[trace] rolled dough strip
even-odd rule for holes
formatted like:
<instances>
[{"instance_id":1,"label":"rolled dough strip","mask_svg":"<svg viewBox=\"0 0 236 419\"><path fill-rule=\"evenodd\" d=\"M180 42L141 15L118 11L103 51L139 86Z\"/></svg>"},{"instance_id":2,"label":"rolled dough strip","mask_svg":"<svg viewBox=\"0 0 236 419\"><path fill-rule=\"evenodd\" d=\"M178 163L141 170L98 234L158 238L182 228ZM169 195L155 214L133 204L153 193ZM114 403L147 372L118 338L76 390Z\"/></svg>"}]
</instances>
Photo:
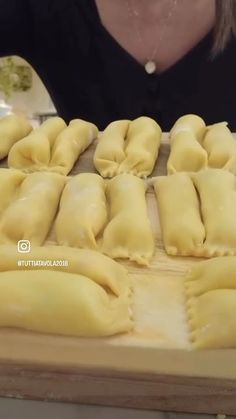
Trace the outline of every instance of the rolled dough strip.
<instances>
[{"instance_id":1,"label":"rolled dough strip","mask_svg":"<svg viewBox=\"0 0 236 419\"><path fill-rule=\"evenodd\" d=\"M0 171L0 218L5 209L13 202L16 197L20 187L22 183L26 177L26 175L20 171L13 169L1 168Z\"/></svg>"},{"instance_id":2,"label":"rolled dough strip","mask_svg":"<svg viewBox=\"0 0 236 419\"><path fill-rule=\"evenodd\" d=\"M197 115L193 114L186 114L178 119L175 123L170 132L170 137L173 138L180 132L191 132L200 143L202 142L205 133L206 127L205 123L203 119Z\"/></svg>"},{"instance_id":3,"label":"rolled dough strip","mask_svg":"<svg viewBox=\"0 0 236 419\"><path fill-rule=\"evenodd\" d=\"M8 159L8 163L9 167L13 168L20 169L28 173L36 171L47 171L50 162L51 156L51 148L57 136L66 126L65 122L60 118L54 117L56 118L51 118L46 121L37 129L31 132L31 134L24 138L13 146L9 154Z\"/></svg>"},{"instance_id":4,"label":"rolled dough strip","mask_svg":"<svg viewBox=\"0 0 236 419\"><path fill-rule=\"evenodd\" d=\"M63 175L67 175L71 170L78 159L80 155L97 137L98 133L98 129L94 124L81 120L77 119L72 121L67 128L66 128L59 134L54 143L51 154L50 169L54 171Z\"/></svg>"},{"instance_id":5,"label":"rolled dough strip","mask_svg":"<svg viewBox=\"0 0 236 419\"><path fill-rule=\"evenodd\" d=\"M205 293L197 297L190 298L188 301L188 317L191 330L191 337L195 348L199 349L222 348L236 348L236 318L235 314L236 310L236 289L216 289Z\"/></svg>"},{"instance_id":6,"label":"rolled dough strip","mask_svg":"<svg viewBox=\"0 0 236 419\"><path fill-rule=\"evenodd\" d=\"M11 243L16 245L19 240L29 240L34 245L41 245L44 241L48 233L57 210L61 193L64 187L65 181L65 177L53 173L37 172L26 177L21 186L16 198L6 209L3 213L0 219L0 243Z\"/></svg>"},{"instance_id":7,"label":"rolled dough strip","mask_svg":"<svg viewBox=\"0 0 236 419\"><path fill-rule=\"evenodd\" d=\"M201 262L195 264L187 277L186 276L185 283L186 291L188 296L198 296L206 292L211 291L217 289L236 289L236 256L226 256L224 257L219 257Z\"/></svg>"},{"instance_id":8,"label":"rolled dough strip","mask_svg":"<svg viewBox=\"0 0 236 419\"><path fill-rule=\"evenodd\" d=\"M161 141L162 132L160 127L153 119L146 117L139 117L130 123L125 142L125 159L120 164L118 171L118 173L130 173L140 177L147 177L152 172L157 159Z\"/></svg>"},{"instance_id":9,"label":"rolled dough strip","mask_svg":"<svg viewBox=\"0 0 236 419\"><path fill-rule=\"evenodd\" d=\"M32 130L32 126L28 122L23 116L14 115L10 115L0 119L0 159L5 158L8 154L12 146L17 142L29 134Z\"/></svg>"},{"instance_id":10,"label":"rolled dough strip","mask_svg":"<svg viewBox=\"0 0 236 419\"><path fill-rule=\"evenodd\" d=\"M56 234L58 244L83 248L97 249L97 245L96 238L105 226L108 218L105 191L105 183L102 177L98 175L90 173L84 173L76 176L71 179L66 186L62 195L59 212L56 221Z\"/></svg>"},{"instance_id":11,"label":"rolled dough strip","mask_svg":"<svg viewBox=\"0 0 236 419\"><path fill-rule=\"evenodd\" d=\"M8 327L21 328L38 332L64 335L85 336L106 336L129 331L132 327L132 323L129 312L130 308L130 298L125 296L119 297L110 296L104 289L89 278L79 275L55 271L8 271L0 273L0 327Z\"/></svg>"},{"instance_id":12,"label":"rolled dough strip","mask_svg":"<svg viewBox=\"0 0 236 419\"><path fill-rule=\"evenodd\" d=\"M205 238L205 231L203 223L202 224L198 197L196 191L190 177L185 173L178 173L168 176L161 176L153 179L153 182L158 204L163 239L166 252L170 255L197 255L199 249L201 249Z\"/></svg>"},{"instance_id":13,"label":"rolled dough strip","mask_svg":"<svg viewBox=\"0 0 236 419\"><path fill-rule=\"evenodd\" d=\"M94 156L94 163L95 167L100 174L104 177L112 177L118 174L118 169L121 162L125 159L124 144L130 122L129 120L122 120L118 121L115 121L108 125L102 134L98 142Z\"/></svg>"},{"instance_id":14,"label":"rolled dough strip","mask_svg":"<svg viewBox=\"0 0 236 419\"><path fill-rule=\"evenodd\" d=\"M182 171L187 172L197 171L207 167L207 154L203 147L200 145L205 129L205 123L201 118L195 115L185 115L177 120L170 132L170 139L171 149L169 158L167 162L167 170L168 174L171 174Z\"/></svg>"},{"instance_id":15,"label":"rolled dough strip","mask_svg":"<svg viewBox=\"0 0 236 419\"><path fill-rule=\"evenodd\" d=\"M201 211L206 233L206 240L204 244L203 255L207 257L217 256L232 255L236 254L236 219L235 215L236 211L236 183L235 176L227 171L219 169L208 169L192 175L193 181L198 191L201 202Z\"/></svg>"},{"instance_id":16,"label":"rolled dough strip","mask_svg":"<svg viewBox=\"0 0 236 419\"><path fill-rule=\"evenodd\" d=\"M107 195L110 214L110 220L104 231L103 237L102 250L104 253L113 258L127 258L142 265L148 265L154 253L154 239L150 222L148 218L145 194L146 189L144 181L135 176L128 174L123 174L115 177L107 183Z\"/></svg>"},{"instance_id":17,"label":"rolled dough strip","mask_svg":"<svg viewBox=\"0 0 236 419\"><path fill-rule=\"evenodd\" d=\"M227 126L227 122L223 122L212 125L208 127L203 141L203 145L208 154L208 159L209 167L214 168L224 168L229 170L236 174L236 141L232 134Z\"/></svg>"},{"instance_id":18,"label":"rolled dough strip","mask_svg":"<svg viewBox=\"0 0 236 419\"><path fill-rule=\"evenodd\" d=\"M96 251L84 249L78 249L62 246L32 246L30 253L23 255L17 251L17 246L9 245L0 245L0 271L19 270L33 270L43 269L56 270L78 274L88 277L98 284L109 290L118 296L123 295L129 295L130 283L126 268L112 259ZM68 262L67 266L60 264L50 264L50 262L60 261L64 261ZM48 264L32 264L36 261L44 261ZM18 261L22 262L19 265Z\"/></svg>"}]
</instances>

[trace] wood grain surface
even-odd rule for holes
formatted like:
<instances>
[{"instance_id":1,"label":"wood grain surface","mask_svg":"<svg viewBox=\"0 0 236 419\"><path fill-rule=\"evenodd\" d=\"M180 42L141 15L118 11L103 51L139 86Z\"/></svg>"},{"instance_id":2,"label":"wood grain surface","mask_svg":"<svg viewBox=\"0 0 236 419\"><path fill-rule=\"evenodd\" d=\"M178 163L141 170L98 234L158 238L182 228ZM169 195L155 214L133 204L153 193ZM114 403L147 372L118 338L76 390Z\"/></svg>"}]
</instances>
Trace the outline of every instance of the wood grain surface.
<instances>
[{"instance_id":1,"label":"wood grain surface","mask_svg":"<svg viewBox=\"0 0 236 419\"><path fill-rule=\"evenodd\" d=\"M131 274L134 291L133 308L135 327L132 333L104 339L81 339L70 337L44 335L17 330L1 329L0 334L0 396L21 397L29 399L66 401L111 406L130 407L142 409L156 409L170 411L236 414L236 350L200 351L192 350L186 317L183 287L183 278L189 268L200 260L190 258L168 257L164 252L155 196L151 188L147 194L148 209L155 236L156 246L155 256L149 268L142 268L132 263L123 262ZM92 162L94 144L82 156L71 174L95 171ZM166 174L166 163L169 152L168 142L164 134L157 164L152 175ZM48 239L48 243L53 243L53 229Z\"/></svg>"}]
</instances>

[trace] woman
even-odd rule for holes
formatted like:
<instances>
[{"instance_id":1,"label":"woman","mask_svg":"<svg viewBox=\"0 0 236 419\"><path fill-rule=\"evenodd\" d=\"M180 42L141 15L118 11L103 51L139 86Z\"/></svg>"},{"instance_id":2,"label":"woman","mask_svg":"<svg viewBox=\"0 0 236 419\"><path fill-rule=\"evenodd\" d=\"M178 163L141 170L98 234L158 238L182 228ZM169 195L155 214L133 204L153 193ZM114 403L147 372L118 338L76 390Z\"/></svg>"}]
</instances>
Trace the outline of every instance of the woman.
<instances>
[{"instance_id":1,"label":"woman","mask_svg":"<svg viewBox=\"0 0 236 419\"><path fill-rule=\"evenodd\" d=\"M195 113L203 117L208 124L227 119L232 130L236 131L236 41L234 37L236 17L236 0L39 0L0 0L0 55L20 55L31 63L45 84L53 100L59 114L67 121L77 116L94 122L102 129L113 120L125 118L133 119L141 115L147 115L157 120L164 130L168 130L178 117L186 113Z\"/></svg>"}]
</instances>

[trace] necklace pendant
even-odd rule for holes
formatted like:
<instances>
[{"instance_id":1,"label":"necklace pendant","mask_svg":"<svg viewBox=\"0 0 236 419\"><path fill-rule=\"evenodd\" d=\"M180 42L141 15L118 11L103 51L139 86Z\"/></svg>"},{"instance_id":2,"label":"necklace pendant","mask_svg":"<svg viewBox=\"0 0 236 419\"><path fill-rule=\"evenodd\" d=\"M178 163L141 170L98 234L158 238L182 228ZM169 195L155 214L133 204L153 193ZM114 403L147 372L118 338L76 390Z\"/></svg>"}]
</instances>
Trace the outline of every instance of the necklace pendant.
<instances>
[{"instance_id":1,"label":"necklace pendant","mask_svg":"<svg viewBox=\"0 0 236 419\"><path fill-rule=\"evenodd\" d=\"M156 70L156 65L154 61L151 60L149 61L145 64L145 69L148 74L153 74Z\"/></svg>"}]
</instances>

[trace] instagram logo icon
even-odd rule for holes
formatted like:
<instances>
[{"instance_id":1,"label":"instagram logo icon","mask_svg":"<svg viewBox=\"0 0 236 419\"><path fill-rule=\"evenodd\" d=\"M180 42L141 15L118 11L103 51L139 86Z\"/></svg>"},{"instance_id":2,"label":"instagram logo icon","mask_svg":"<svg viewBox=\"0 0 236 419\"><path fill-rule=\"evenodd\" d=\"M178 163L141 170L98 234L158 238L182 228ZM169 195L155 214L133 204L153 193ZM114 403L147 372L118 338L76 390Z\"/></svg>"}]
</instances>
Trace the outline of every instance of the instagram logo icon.
<instances>
[{"instance_id":1,"label":"instagram logo icon","mask_svg":"<svg viewBox=\"0 0 236 419\"><path fill-rule=\"evenodd\" d=\"M17 244L17 248L19 253L29 253L31 249L31 244L29 240L19 240Z\"/></svg>"}]
</instances>

